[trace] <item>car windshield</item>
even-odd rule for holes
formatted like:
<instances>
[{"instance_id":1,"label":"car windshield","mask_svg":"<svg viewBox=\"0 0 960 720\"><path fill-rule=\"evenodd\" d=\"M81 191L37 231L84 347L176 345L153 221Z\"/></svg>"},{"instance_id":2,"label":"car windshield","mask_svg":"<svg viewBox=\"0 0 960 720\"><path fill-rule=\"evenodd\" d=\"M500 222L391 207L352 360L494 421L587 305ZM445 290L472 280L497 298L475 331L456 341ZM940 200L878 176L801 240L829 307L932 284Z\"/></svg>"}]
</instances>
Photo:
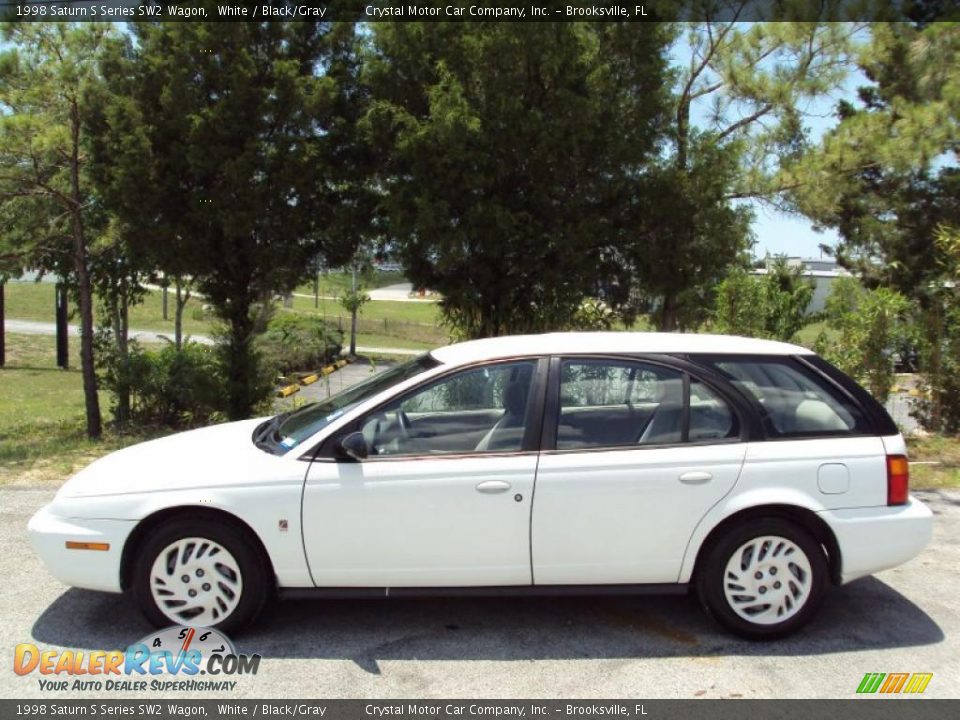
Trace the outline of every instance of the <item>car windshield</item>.
<instances>
[{"instance_id":1,"label":"car windshield","mask_svg":"<svg viewBox=\"0 0 960 720\"><path fill-rule=\"evenodd\" d=\"M282 454L294 448L357 405L389 388L428 370L440 364L428 353L424 353L411 360L369 378L325 400L306 405L296 410L278 415L258 426L253 435L253 442L263 450L277 454Z\"/></svg>"}]
</instances>

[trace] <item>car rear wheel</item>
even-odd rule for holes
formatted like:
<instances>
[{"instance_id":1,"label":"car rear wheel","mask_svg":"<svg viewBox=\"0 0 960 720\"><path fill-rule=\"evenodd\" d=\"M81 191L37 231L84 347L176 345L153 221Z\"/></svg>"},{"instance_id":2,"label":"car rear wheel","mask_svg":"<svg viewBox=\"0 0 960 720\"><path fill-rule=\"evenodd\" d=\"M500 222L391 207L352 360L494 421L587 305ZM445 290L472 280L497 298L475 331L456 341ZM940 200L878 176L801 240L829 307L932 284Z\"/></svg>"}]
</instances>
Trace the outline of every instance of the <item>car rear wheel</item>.
<instances>
[{"instance_id":1,"label":"car rear wheel","mask_svg":"<svg viewBox=\"0 0 960 720\"><path fill-rule=\"evenodd\" d=\"M165 525L145 542L137 557L132 590L135 598L146 617L156 626L182 625L200 627L216 627L223 630L236 629L251 622L260 611L268 598L271 585L270 574L257 549L243 532L228 523L199 518L175 520Z\"/></svg>"},{"instance_id":2,"label":"car rear wheel","mask_svg":"<svg viewBox=\"0 0 960 720\"><path fill-rule=\"evenodd\" d=\"M703 569L698 573L697 586L700 597L710 614L724 626L735 633L750 639L773 639L796 631L812 618L821 602L827 579L826 558L820 545L806 530L791 522L777 518L764 518L743 523L732 528L709 549L704 559Z\"/></svg>"}]
</instances>

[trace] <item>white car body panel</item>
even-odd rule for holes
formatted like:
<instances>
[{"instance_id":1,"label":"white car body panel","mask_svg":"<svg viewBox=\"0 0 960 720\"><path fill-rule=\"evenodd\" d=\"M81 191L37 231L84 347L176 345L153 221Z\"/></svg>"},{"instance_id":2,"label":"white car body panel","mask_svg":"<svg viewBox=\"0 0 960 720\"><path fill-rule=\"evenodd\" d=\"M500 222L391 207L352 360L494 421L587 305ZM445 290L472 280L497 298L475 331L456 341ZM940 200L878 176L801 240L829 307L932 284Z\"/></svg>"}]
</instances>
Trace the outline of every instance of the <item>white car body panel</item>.
<instances>
[{"instance_id":1,"label":"white car body panel","mask_svg":"<svg viewBox=\"0 0 960 720\"><path fill-rule=\"evenodd\" d=\"M841 551L842 561L841 583L846 583L904 563L919 554L932 538L932 511L912 496L908 505L879 508L872 507L821 511L820 516L834 532Z\"/></svg>"},{"instance_id":2,"label":"white car body panel","mask_svg":"<svg viewBox=\"0 0 960 720\"><path fill-rule=\"evenodd\" d=\"M781 490L795 490L812 498L814 506L825 509L848 508L886 505L886 450L880 437L844 437L751 442L748 448L743 472L737 488L737 493L745 493L757 488L775 487ZM828 494L821 491L818 482L818 471L822 465L844 465L849 475L849 486L846 492Z\"/></svg>"},{"instance_id":3,"label":"white car body panel","mask_svg":"<svg viewBox=\"0 0 960 720\"><path fill-rule=\"evenodd\" d=\"M290 456L277 457L259 450L251 443L251 435L259 420L248 420L185 432L126 448L97 460L63 485L45 516L64 521L77 529L95 532L100 520L133 521L131 526L157 512L171 507L219 509L240 519L256 533L271 559L280 586L310 586L311 580L304 556L300 523L300 504L303 482L309 464ZM42 539L49 524L30 526L31 536L41 557L53 557L56 564L75 565L80 552L86 565L96 553L95 563L98 576L94 583L70 582L74 586L100 590L105 585L118 592L122 543L115 541L105 553L63 549L62 540L55 549ZM107 561L113 562L110 581L98 577ZM286 529L281 529L281 521L286 521ZM42 552L37 543L44 542Z\"/></svg>"},{"instance_id":4,"label":"white car body panel","mask_svg":"<svg viewBox=\"0 0 960 720\"><path fill-rule=\"evenodd\" d=\"M688 446L680 456L673 447L581 452L549 452L542 455L539 466L531 532L534 578L537 585L564 584L593 584L676 583L690 535L705 513L735 487L746 450L746 443L723 443L714 445ZM683 474L707 471L713 477L702 483L686 484L679 479Z\"/></svg>"},{"instance_id":5,"label":"white car body panel","mask_svg":"<svg viewBox=\"0 0 960 720\"><path fill-rule=\"evenodd\" d=\"M48 505L33 515L28 524L28 531L34 551L43 559L48 569L55 578L68 586L108 592L120 592L120 558L124 544L137 524L136 520L91 519L73 520L57 517ZM109 543L109 551L71 550L64 549L67 541L98 543Z\"/></svg>"},{"instance_id":6,"label":"white car body panel","mask_svg":"<svg viewBox=\"0 0 960 720\"><path fill-rule=\"evenodd\" d=\"M529 545L530 502L537 462L536 453L460 458L433 457L404 460L376 460L360 463L313 462L304 491L303 514L305 547L314 581L319 586L348 587L369 586L416 587L523 585L531 584ZM489 495L477 490L479 484L493 481L510 484L509 489Z\"/></svg>"}]
</instances>

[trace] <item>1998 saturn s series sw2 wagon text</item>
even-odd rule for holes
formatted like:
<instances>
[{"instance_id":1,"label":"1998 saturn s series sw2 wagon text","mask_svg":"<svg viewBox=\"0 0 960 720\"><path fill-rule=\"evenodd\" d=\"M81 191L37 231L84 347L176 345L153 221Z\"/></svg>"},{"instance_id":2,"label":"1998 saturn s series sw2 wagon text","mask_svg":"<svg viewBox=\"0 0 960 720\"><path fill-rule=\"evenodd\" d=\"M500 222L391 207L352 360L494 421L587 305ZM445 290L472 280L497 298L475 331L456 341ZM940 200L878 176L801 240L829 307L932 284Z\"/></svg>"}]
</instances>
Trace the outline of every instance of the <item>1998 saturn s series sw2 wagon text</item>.
<instances>
[{"instance_id":1,"label":"1998 saturn s series sw2 wagon text","mask_svg":"<svg viewBox=\"0 0 960 720\"><path fill-rule=\"evenodd\" d=\"M114 592L129 590L152 623L236 628L252 620L273 593L369 596L459 593L685 592L693 587L714 619L747 638L776 637L795 630L812 617L829 583L840 584L905 562L921 551L931 538L932 513L909 494L905 442L884 409L853 381L804 347L728 336L625 333L546 334L471 341L438 349L381 373L328 399L275 417L219 425L144 443L101 458L72 478L28 523L33 545L55 576L71 586Z\"/></svg>"}]
</instances>

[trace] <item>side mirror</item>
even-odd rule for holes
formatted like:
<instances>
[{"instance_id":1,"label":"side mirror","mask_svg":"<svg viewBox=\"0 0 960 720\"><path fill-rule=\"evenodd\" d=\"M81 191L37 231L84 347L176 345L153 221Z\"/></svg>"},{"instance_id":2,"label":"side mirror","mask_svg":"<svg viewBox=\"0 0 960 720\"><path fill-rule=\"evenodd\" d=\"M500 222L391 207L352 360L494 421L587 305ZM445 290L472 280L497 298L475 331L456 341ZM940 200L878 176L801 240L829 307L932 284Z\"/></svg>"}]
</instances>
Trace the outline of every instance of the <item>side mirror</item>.
<instances>
[{"instance_id":1,"label":"side mirror","mask_svg":"<svg viewBox=\"0 0 960 720\"><path fill-rule=\"evenodd\" d=\"M339 443L339 449L347 456L357 461L361 461L367 458L369 454L369 448L365 437L362 432L353 432L341 439Z\"/></svg>"}]
</instances>

